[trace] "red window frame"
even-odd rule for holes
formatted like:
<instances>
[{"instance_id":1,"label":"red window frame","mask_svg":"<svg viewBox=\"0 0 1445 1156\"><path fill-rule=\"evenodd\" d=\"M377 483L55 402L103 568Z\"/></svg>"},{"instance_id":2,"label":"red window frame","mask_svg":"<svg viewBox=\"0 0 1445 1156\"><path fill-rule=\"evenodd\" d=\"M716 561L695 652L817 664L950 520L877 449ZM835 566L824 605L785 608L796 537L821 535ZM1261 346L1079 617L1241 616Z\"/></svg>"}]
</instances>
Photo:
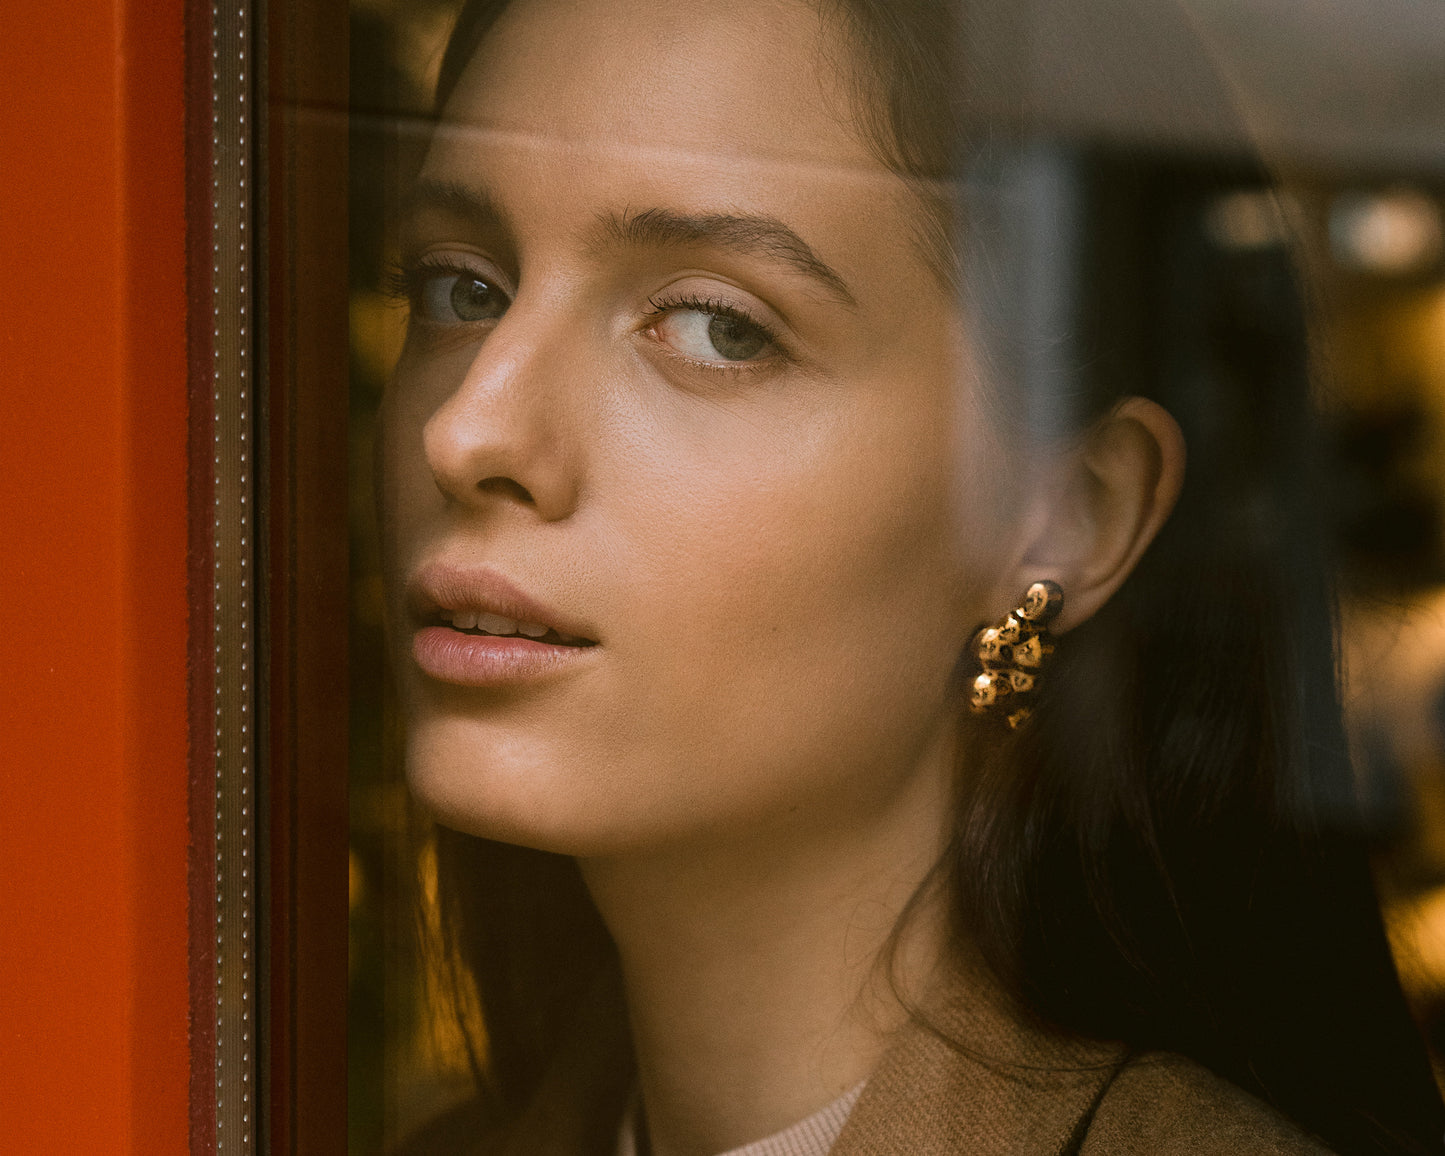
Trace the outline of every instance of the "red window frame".
<instances>
[{"instance_id":1,"label":"red window frame","mask_svg":"<svg viewBox=\"0 0 1445 1156\"><path fill-rule=\"evenodd\" d=\"M199 441L204 428L209 304L205 262L196 257L206 229L210 4L187 0L76 0L64 8L24 3L0 5L0 265L4 265L0 458L0 985L0 1130L7 1152L202 1152L215 1150L206 884L213 856L204 819L214 787L208 749L209 622L197 584L208 580L209 493ZM257 124L266 146L267 445L258 494L269 512L264 542L267 668L264 850L268 890L262 912L262 1148L274 1153L345 1150L346 817L345 582L346 229L345 214L346 7L334 0L275 0L258 27L269 97Z\"/></svg>"}]
</instances>

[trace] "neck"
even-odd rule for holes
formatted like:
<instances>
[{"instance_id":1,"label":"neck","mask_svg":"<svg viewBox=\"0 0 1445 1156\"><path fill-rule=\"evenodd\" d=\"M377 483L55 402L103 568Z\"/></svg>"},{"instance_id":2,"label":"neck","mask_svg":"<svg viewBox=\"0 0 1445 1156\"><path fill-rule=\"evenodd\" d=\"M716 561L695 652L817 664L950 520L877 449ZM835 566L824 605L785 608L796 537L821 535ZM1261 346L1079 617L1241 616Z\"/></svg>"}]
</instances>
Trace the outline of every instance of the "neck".
<instances>
[{"instance_id":1,"label":"neck","mask_svg":"<svg viewBox=\"0 0 1445 1156\"><path fill-rule=\"evenodd\" d=\"M830 824L789 823L786 829L641 854L582 861L583 876L619 950L653 1156L710 1156L780 1130L813 1113L867 1077L892 1034L908 1014L904 1003L920 996L944 943L946 913L928 879L946 844L952 780L952 751L943 742L888 808ZM919 897L900 926L899 919L917 892Z\"/></svg>"}]
</instances>

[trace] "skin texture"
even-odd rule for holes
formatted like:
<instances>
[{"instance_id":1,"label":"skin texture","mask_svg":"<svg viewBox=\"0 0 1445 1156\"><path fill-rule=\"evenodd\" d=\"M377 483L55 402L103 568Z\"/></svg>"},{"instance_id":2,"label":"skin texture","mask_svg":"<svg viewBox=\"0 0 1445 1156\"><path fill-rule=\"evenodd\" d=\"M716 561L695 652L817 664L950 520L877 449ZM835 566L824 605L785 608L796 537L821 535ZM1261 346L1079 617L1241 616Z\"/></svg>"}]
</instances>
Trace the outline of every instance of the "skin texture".
<instances>
[{"instance_id":1,"label":"skin texture","mask_svg":"<svg viewBox=\"0 0 1445 1156\"><path fill-rule=\"evenodd\" d=\"M1065 628L1108 598L1167 513L1183 462L1172 421L1148 403L1131 402L1089 441L1026 463L989 422L956 305L919 250L915 196L860 139L845 95L850 50L807 4L522 0L509 9L464 74L429 153L402 239L414 291L408 339L385 405L383 457L390 623L408 726L408 781L441 821L476 834L575 855L621 952L652 1144L659 1155L713 1153L786 1127L865 1077L903 1012L874 967L881 945L945 846L956 769L957 660L976 625L1005 611L1033 578L1054 577L1070 593ZM427 676L412 659L407 582L434 562L489 570L556 611L595 645L527 683L465 688ZM903 986L923 988L945 927L938 904L924 901L901 946ZM769 330L732 329L757 355L728 365L709 341L706 307L725 306ZM449 312L457 277L492 286L476 320ZM776 235L783 223L811 254Z\"/></svg>"}]
</instances>

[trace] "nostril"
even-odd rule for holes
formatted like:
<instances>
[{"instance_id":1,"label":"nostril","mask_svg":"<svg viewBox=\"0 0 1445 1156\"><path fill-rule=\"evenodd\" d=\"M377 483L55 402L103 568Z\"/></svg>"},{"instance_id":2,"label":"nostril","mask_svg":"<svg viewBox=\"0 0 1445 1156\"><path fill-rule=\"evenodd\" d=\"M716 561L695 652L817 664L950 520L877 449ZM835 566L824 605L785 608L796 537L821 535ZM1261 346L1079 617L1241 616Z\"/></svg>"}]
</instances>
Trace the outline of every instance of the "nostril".
<instances>
[{"instance_id":1,"label":"nostril","mask_svg":"<svg viewBox=\"0 0 1445 1156\"><path fill-rule=\"evenodd\" d=\"M484 479L477 483L477 490L481 493L502 497L528 504L535 504L534 498L526 488L511 478L503 476L492 476Z\"/></svg>"}]
</instances>

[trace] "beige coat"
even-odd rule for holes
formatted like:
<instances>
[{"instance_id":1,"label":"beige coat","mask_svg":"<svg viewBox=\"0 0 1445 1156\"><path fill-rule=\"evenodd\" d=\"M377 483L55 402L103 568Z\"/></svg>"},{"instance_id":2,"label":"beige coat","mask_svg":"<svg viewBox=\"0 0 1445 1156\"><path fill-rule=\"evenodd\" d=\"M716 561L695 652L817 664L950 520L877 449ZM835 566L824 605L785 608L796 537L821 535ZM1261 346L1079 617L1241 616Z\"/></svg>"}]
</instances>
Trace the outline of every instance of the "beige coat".
<instances>
[{"instance_id":1,"label":"beige coat","mask_svg":"<svg viewBox=\"0 0 1445 1156\"><path fill-rule=\"evenodd\" d=\"M951 1039L968 1043L966 1053L920 1025L906 1028L872 1075L831 1156L937 1156L959 1153L969 1156L1186 1156L1219 1156L1261 1153L1319 1156L1326 1151L1267 1106L1188 1059L1166 1053L1129 1054L1122 1045L1064 1040L1024 1026L988 1001L957 999L937 1015L938 1025Z\"/></svg>"},{"instance_id":2,"label":"beige coat","mask_svg":"<svg viewBox=\"0 0 1445 1156\"><path fill-rule=\"evenodd\" d=\"M1263 1103L1190 1061L1167 1053L1131 1054L1120 1044L1064 1039L1024 1025L1001 1009L998 1000L960 989L941 999L929 1018L939 1031L914 1023L904 1028L872 1074L830 1156L1140 1156L1321 1156L1327 1151ZM406 1156L460 1156L613 1156L622 1108L634 1080L624 1030L614 1015L594 1012L579 1018L576 1035L554 1064L527 1113L504 1135L481 1140L479 1122L462 1115L404 1148Z\"/></svg>"}]
</instances>

